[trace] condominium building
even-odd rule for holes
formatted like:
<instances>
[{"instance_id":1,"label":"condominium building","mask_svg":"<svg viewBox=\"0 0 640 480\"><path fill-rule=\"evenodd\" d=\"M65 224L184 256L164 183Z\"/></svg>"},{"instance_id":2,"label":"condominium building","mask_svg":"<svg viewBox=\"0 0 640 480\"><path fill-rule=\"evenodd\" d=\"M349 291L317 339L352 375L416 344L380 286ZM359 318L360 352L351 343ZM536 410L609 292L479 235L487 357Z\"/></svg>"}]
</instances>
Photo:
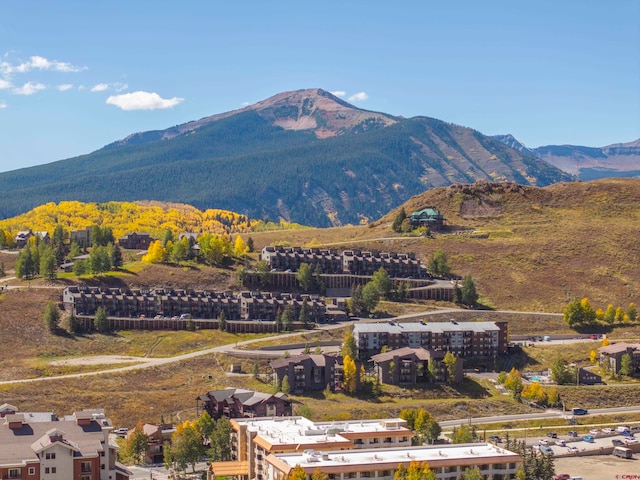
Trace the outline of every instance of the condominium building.
<instances>
[{"instance_id":1,"label":"condominium building","mask_svg":"<svg viewBox=\"0 0 640 480\"><path fill-rule=\"evenodd\" d=\"M118 447L109 441L109 433L113 428L110 420L106 418L102 409L81 411L59 419L52 413L22 413L8 403L0 406L0 479L45 480L126 480L130 478L130 472L122 465L116 462L116 452Z\"/></svg>"},{"instance_id":2,"label":"condominium building","mask_svg":"<svg viewBox=\"0 0 640 480\"><path fill-rule=\"evenodd\" d=\"M265 461L263 480L275 480L286 477L298 465L304 470L309 479L317 469L328 475L329 480L344 480L365 479L392 480L395 472L401 464L405 469L413 462L421 463L426 462L438 480L455 480L469 468L478 467L484 478L491 478L495 480L515 479L517 467L523 463L523 459L517 454L491 444L456 444L377 449L353 450L337 452L330 452L310 449L303 452L272 454L268 455Z\"/></svg>"},{"instance_id":3,"label":"condominium building","mask_svg":"<svg viewBox=\"0 0 640 480\"><path fill-rule=\"evenodd\" d=\"M247 419L231 419L232 432L231 436L232 462L212 462L209 474L211 478L223 475L233 476L258 480L267 480L265 459L272 453L301 453L308 449L330 451L369 448L410 447L412 433L406 426L406 421L398 419L327 422L314 422L302 417L270 417Z\"/></svg>"},{"instance_id":4,"label":"condominium building","mask_svg":"<svg viewBox=\"0 0 640 480\"><path fill-rule=\"evenodd\" d=\"M404 347L420 347L431 350L449 351L459 357L466 358L477 357L490 358L506 353L508 344L507 338L508 328L507 322L458 322L453 320L449 322L406 322L363 323L354 325L353 335L358 349L359 357L364 360L379 353L384 346L392 350Z\"/></svg>"}]
</instances>

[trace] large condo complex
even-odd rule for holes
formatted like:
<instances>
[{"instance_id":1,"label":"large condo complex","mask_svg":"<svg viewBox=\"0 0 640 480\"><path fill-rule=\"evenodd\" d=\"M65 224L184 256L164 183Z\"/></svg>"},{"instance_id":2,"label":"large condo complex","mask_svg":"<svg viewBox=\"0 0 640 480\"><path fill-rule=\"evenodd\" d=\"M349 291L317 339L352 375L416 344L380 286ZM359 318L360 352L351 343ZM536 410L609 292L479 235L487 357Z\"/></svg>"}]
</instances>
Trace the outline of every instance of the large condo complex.
<instances>
[{"instance_id":1,"label":"large condo complex","mask_svg":"<svg viewBox=\"0 0 640 480\"><path fill-rule=\"evenodd\" d=\"M327 474L330 480L365 479L391 480L399 465L408 466L412 461L427 462L439 480L454 480L468 467L478 467L485 476L492 475L495 480L515 479L516 469L523 461L519 455L496 446L482 443L451 445L411 446L412 433L402 419L363 420L328 422L314 422L302 417L268 417L247 419L231 419L232 430L231 439L233 461L211 463L208 479L213 479L217 476L234 476L241 479L274 480L286 478L296 465L302 466L308 478L318 469Z\"/></svg>"},{"instance_id":2,"label":"large condo complex","mask_svg":"<svg viewBox=\"0 0 640 480\"><path fill-rule=\"evenodd\" d=\"M507 337L508 327L506 322L458 322L453 320L449 322L388 322L355 324L353 333L360 358L369 358L373 355L380 353L383 347L393 350L405 347L420 347L431 350L449 351L461 358L480 357L491 358L506 353L508 344Z\"/></svg>"}]
</instances>

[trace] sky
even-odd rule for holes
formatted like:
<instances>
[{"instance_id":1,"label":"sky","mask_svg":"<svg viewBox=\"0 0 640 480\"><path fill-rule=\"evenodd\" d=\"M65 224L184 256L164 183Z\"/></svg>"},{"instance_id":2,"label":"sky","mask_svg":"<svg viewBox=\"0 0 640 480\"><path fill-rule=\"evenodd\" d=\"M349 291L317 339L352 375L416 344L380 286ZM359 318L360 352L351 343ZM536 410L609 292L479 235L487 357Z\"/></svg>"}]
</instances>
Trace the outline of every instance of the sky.
<instances>
[{"instance_id":1,"label":"sky","mask_svg":"<svg viewBox=\"0 0 640 480\"><path fill-rule=\"evenodd\" d=\"M318 87L334 93L357 107L405 117L427 116L470 127L488 135L510 133L530 148L553 144L600 146L640 139L640 4L637 0L593 1L426 1L304 1L128 0L0 0L0 171L8 171L86 154L135 132L162 129L214 114L238 109L284 91Z\"/></svg>"}]
</instances>

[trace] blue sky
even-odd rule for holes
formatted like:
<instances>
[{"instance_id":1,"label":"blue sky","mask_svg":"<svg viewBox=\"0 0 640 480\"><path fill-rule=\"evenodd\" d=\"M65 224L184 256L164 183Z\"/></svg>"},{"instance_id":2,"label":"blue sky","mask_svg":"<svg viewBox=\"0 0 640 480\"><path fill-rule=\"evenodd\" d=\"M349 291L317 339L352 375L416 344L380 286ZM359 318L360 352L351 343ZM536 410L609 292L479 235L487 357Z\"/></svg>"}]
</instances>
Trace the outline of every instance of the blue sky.
<instances>
[{"instance_id":1,"label":"blue sky","mask_svg":"<svg viewBox=\"0 0 640 480\"><path fill-rule=\"evenodd\" d=\"M0 5L0 172L86 154L131 133L168 127L213 114L233 110L283 91L317 87L337 93L358 107L407 117L424 115L475 128L485 134L510 133L530 147L551 144L601 146L640 138L640 4L637 0L595 1L485 1L322 1L176 1L1 0Z\"/></svg>"}]
</instances>

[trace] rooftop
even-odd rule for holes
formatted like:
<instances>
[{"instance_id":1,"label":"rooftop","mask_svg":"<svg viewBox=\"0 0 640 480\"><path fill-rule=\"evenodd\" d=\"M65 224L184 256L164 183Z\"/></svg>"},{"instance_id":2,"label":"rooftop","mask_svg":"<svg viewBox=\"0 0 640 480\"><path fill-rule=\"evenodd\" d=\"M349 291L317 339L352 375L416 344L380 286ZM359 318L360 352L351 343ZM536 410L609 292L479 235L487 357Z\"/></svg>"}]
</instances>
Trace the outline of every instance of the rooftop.
<instances>
[{"instance_id":1,"label":"rooftop","mask_svg":"<svg viewBox=\"0 0 640 480\"><path fill-rule=\"evenodd\" d=\"M381 333L385 332L394 334L431 332L438 333L465 331L471 331L477 333L482 333L501 330L494 322L480 321L482 322L459 322L451 321L449 322L434 322L430 323L424 322L409 322L405 323L393 322L365 323L354 325L354 335L361 333Z\"/></svg>"}]
</instances>

